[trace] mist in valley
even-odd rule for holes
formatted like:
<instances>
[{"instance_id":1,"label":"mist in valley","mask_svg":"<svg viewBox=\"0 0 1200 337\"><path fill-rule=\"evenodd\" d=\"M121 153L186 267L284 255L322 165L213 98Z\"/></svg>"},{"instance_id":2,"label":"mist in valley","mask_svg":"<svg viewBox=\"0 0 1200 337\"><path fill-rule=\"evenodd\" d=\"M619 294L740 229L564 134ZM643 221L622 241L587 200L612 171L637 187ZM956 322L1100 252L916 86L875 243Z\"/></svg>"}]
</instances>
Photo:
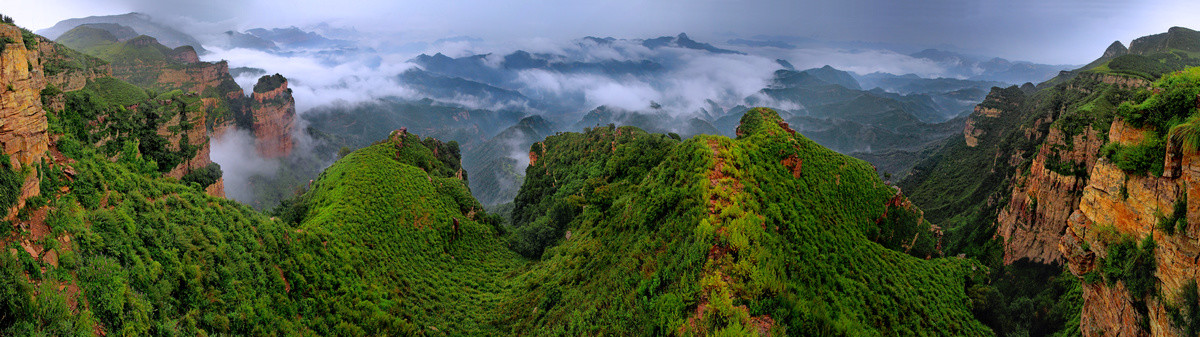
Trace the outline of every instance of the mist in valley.
<instances>
[{"instance_id":1,"label":"mist in valley","mask_svg":"<svg viewBox=\"0 0 1200 337\"><path fill-rule=\"evenodd\" d=\"M651 4L619 1L602 7L578 4L502 5L417 5L412 3L356 2L355 6L277 6L266 2L219 1L206 3L120 1L102 7L109 12L125 10L141 14L89 19L127 23L162 41L198 41L201 61L228 61L232 76L247 93L261 75L280 73L287 77L295 100L297 127L290 131L299 146L287 158L259 158L251 134L243 130L214 139L212 159L223 167L229 197L265 209L300 190L314 174L337 159L341 148L357 149L402 127L461 146L473 189L503 185L508 192L481 198L499 202L512 197L527 164L528 146L549 134L516 130L495 139L527 117L544 118L549 132L577 132L589 126L634 125L653 132L673 132L685 137L708 132L732 136L740 113L753 106L775 107L798 131L830 148L871 157L918 151L961 128L962 118L994 86L1035 84L1095 58L1096 45L1111 41L1071 40L1082 48L1064 53L1066 47L1028 53L1039 45L1081 32L1065 31L1031 40L1010 40L1029 28L1013 13L992 13L990 4L963 6L946 0L897 11L931 10L943 12L936 21L914 22L870 4L812 2L727 4L674 1ZM785 20L776 14L779 7L810 7L816 11L847 13L842 23L811 16ZM1120 8L1084 6L1091 16L1073 19L1091 25L1121 13ZM547 12L543 19L518 23L494 14L522 12L524 17ZM879 162L869 158L877 165L899 174L911 167L912 162ZM823 67L839 74L818 76L813 82L793 77ZM70 22L39 31L52 38L72 27ZM1064 11L1051 6L1030 4L1040 14ZM982 28L966 18L995 19ZM904 30L882 30L882 24L905 24ZM502 168L502 174L477 172L484 167ZM837 82L823 76L850 78L850 82ZM660 13L705 13L701 15L658 15ZM970 27L971 33L955 32L954 27ZM46 19L39 24L50 26L58 21ZM492 195L494 187L475 194Z\"/></svg>"}]
</instances>

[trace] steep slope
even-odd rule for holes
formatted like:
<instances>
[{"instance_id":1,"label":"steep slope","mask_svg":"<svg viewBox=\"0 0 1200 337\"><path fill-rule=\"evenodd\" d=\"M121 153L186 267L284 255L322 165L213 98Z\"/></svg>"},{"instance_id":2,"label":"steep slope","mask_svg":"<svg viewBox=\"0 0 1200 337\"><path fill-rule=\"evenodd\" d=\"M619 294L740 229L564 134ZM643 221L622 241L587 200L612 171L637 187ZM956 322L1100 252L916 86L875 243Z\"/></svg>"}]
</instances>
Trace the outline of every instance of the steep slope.
<instances>
[{"instance_id":1,"label":"steep slope","mask_svg":"<svg viewBox=\"0 0 1200 337\"><path fill-rule=\"evenodd\" d=\"M1184 50L1199 33L1178 27L1165 34L1134 40L1139 48L1130 48L1126 55L1119 44L1109 48L1090 68L1067 72L1036 87L994 90L970 117L961 137L953 137L900 184L934 221L946 225L949 253L963 253L1007 270L1067 266L1085 282L1077 296L1081 297L1080 324L1061 328L1078 329L1086 335L1176 335L1178 326L1166 327L1167 308L1192 305L1173 301L1183 291L1190 266L1175 257L1190 254L1190 250L1158 235L1138 245L1159 219L1173 223L1187 213L1172 204L1179 196L1180 173L1163 169L1164 156L1171 157L1167 167L1178 167L1180 153L1168 151L1168 130L1188 119L1186 111L1195 105L1195 93L1177 95L1194 71L1173 75L1151 86L1155 74L1170 74L1200 63ZM1143 295L1150 284L1160 284L1151 277L1171 278L1160 295ZM1001 321L1018 319L1001 312L983 320ZM1187 108L1160 108L1155 105L1172 100ZM1120 262L1099 262L1109 253L1115 254ZM1153 262L1155 254L1174 256ZM1169 297L1171 307L1155 301ZM1147 175L1173 178L1142 178Z\"/></svg>"},{"instance_id":2,"label":"steep slope","mask_svg":"<svg viewBox=\"0 0 1200 337\"><path fill-rule=\"evenodd\" d=\"M971 318L964 289L975 265L967 259L947 258L924 260L907 255L936 255L936 236L927 223L905 210L903 197L879 180L866 163L825 149L794 133L770 109L753 109L744 116L737 139L701 135L682 142L630 128L594 128L582 134L560 134L532 146L530 167L513 213L515 249L542 260L515 278L513 288L522 290L501 307L503 319L518 333L601 334L636 335L679 333L903 335L922 332L951 335L985 334L987 330Z\"/></svg>"},{"instance_id":3,"label":"steep slope","mask_svg":"<svg viewBox=\"0 0 1200 337\"><path fill-rule=\"evenodd\" d=\"M1090 171L1090 177L1069 220L1059 248L1067 257L1070 270L1085 281L1082 329L1085 335L1102 335L1114 332L1127 335L1190 336L1200 333L1200 322L1197 318L1196 280L1200 277L1200 264L1193 258L1200 254L1197 238L1196 214L1200 209L1197 173L1193 164L1198 157L1196 98L1200 93L1200 68L1192 68L1167 76L1153 84L1153 94L1121 106L1108 134L1109 141Z\"/></svg>"},{"instance_id":4,"label":"steep slope","mask_svg":"<svg viewBox=\"0 0 1200 337\"><path fill-rule=\"evenodd\" d=\"M470 187L473 195L484 205L493 205L511 202L517 194L524 178L524 170L529 162L527 151L532 144L544 139L552 134L552 125L540 116L522 118L517 124L506 129L490 139L466 150L463 159L463 167L472 175Z\"/></svg>"},{"instance_id":5,"label":"steep slope","mask_svg":"<svg viewBox=\"0 0 1200 337\"><path fill-rule=\"evenodd\" d=\"M254 122L252 129L255 135L258 152L266 158L284 157L290 154L294 144L292 133L294 129L296 112L294 99L286 78L279 74L269 76L262 76L254 87L250 108Z\"/></svg>"},{"instance_id":6,"label":"steep slope","mask_svg":"<svg viewBox=\"0 0 1200 337\"><path fill-rule=\"evenodd\" d=\"M22 183L12 195L6 195L5 200L12 200L13 204L0 205L5 219L10 219L26 200L39 194L38 168L34 165L43 158L50 145L47 111L61 108L64 102L61 96L53 95L62 88L77 89L89 80L110 74L111 70L103 61L80 54L11 24L0 24L0 89L3 93L0 97L0 148L3 156L11 157L9 162L13 169L20 170Z\"/></svg>"},{"instance_id":7,"label":"steep slope","mask_svg":"<svg viewBox=\"0 0 1200 337\"><path fill-rule=\"evenodd\" d=\"M7 249L0 255L1 333L17 335L39 332L55 335L153 334L324 335L500 334L483 305L499 302L506 273L519 267L522 261L504 247L496 232L500 219L485 214L468 193L454 146L399 133L396 137L351 154L329 168L302 199L278 215L286 221L271 219L232 201L206 196L201 191L153 173L153 164L130 146L114 161L90 148L81 146L64 135L41 177L44 194L0 235L0 241Z\"/></svg>"},{"instance_id":8,"label":"steep slope","mask_svg":"<svg viewBox=\"0 0 1200 337\"><path fill-rule=\"evenodd\" d=\"M396 131L387 139L346 156L322 173L308 192L279 212L281 217L297 224L295 237L299 259L289 273L295 296L306 297L305 316L324 317L326 321L314 320L309 324L320 324L319 334L339 333L365 333L369 335L442 334L460 335L500 334L493 325L490 308L500 304L505 288L505 274L521 265L521 260L504 246L498 234L500 219L486 214L470 194L459 161L457 146L429 138L422 139L405 131Z\"/></svg>"}]
</instances>

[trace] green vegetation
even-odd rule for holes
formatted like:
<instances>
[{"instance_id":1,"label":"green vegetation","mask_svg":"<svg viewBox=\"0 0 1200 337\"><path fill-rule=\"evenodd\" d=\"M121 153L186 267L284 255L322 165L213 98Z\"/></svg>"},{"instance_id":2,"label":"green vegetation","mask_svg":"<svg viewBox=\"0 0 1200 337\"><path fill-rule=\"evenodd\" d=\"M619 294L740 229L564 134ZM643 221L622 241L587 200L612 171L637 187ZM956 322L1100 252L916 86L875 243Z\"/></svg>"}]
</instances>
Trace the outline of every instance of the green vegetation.
<instances>
[{"instance_id":1,"label":"green vegetation","mask_svg":"<svg viewBox=\"0 0 1200 337\"><path fill-rule=\"evenodd\" d=\"M1181 233L1185 233L1188 227L1187 216L1187 193L1182 193L1174 202L1170 216L1161 216L1159 220L1158 227L1169 235L1173 235L1177 232Z\"/></svg>"},{"instance_id":2,"label":"green vegetation","mask_svg":"<svg viewBox=\"0 0 1200 337\"><path fill-rule=\"evenodd\" d=\"M1165 143L1154 134L1149 134L1140 144L1129 146L1124 146L1118 143L1110 143L1105 145L1100 154L1109 159L1119 168L1128 173L1161 176L1163 172L1166 147Z\"/></svg>"},{"instance_id":3,"label":"green vegetation","mask_svg":"<svg viewBox=\"0 0 1200 337\"><path fill-rule=\"evenodd\" d=\"M186 184L196 183L202 188L208 187L221 178L222 172L219 164L215 163L210 163L209 165L203 168L194 170L184 175L180 180Z\"/></svg>"},{"instance_id":4,"label":"green vegetation","mask_svg":"<svg viewBox=\"0 0 1200 337\"><path fill-rule=\"evenodd\" d=\"M523 334L592 334L639 335L679 333L747 334L756 329L802 335L901 335L933 332L951 335L985 334L986 329L971 319L964 289L973 262L959 259L921 260L870 242L868 236L896 191L881 182L867 163L829 151L780 127L777 114L757 108L744 116L738 140L700 135L679 143L667 136L646 134L630 128L594 128L583 134L560 134L532 147L539 158L528 170L513 216L517 232L548 217L528 209L578 209L562 206L560 195L575 195L587 205L565 225L571 235L543 252L540 261L514 280L515 298L500 308L513 332ZM799 177L781 161L793 156L803 164ZM775 324L756 323L769 316ZM592 158L609 158L602 166Z\"/></svg>"},{"instance_id":5,"label":"green vegetation","mask_svg":"<svg viewBox=\"0 0 1200 337\"><path fill-rule=\"evenodd\" d=\"M977 284L968 289L974 313L998 335L1005 336L1039 335L1070 336L1080 336L1079 325L1083 302L1081 285L1075 276L1058 266L1032 263L1025 260L1020 260L1009 266L1005 266L998 270L991 284Z\"/></svg>"},{"instance_id":6,"label":"green vegetation","mask_svg":"<svg viewBox=\"0 0 1200 337\"><path fill-rule=\"evenodd\" d=\"M1154 253L1157 246L1151 236L1146 236L1140 242L1131 238L1124 238L1109 245L1107 258L1101 260L1098 267L1105 280L1111 285L1118 281L1122 281L1133 295L1137 298L1143 298L1147 296L1157 296L1157 278L1155 274L1156 264L1154 260Z\"/></svg>"},{"instance_id":7,"label":"green vegetation","mask_svg":"<svg viewBox=\"0 0 1200 337\"><path fill-rule=\"evenodd\" d=\"M1200 290L1197 285L1197 281L1193 279L1184 284L1174 305L1170 304L1165 305L1167 311L1173 325L1183 331L1182 335L1189 336L1193 336L1200 335Z\"/></svg>"},{"instance_id":8,"label":"green vegetation","mask_svg":"<svg viewBox=\"0 0 1200 337\"><path fill-rule=\"evenodd\" d=\"M144 169L149 163L138 155L137 147L127 143L116 163L91 146L80 146L70 133L59 140L58 148L75 161L70 164L78 174L69 179L58 166L39 168L42 185L46 216L30 225L47 227L47 239L38 240L39 258L35 260L14 242L8 249L20 253L0 255L0 289L6 292L0 305L17 309L0 314L0 330L5 334L91 335L94 328L101 325L106 333L122 335L223 333L250 334L295 333L299 329L286 311L298 305L286 297L285 284L275 267L285 255L285 227L232 201L210 197ZM45 256L57 256L57 264L48 263ZM69 194L59 194L59 187L69 189ZM55 240L69 235L70 241Z\"/></svg>"},{"instance_id":9,"label":"green vegetation","mask_svg":"<svg viewBox=\"0 0 1200 337\"><path fill-rule=\"evenodd\" d=\"M0 317L0 331L90 335L97 324L107 334L368 335L756 334L831 335L985 335L989 330L973 319L966 288L979 283L979 264L960 258L919 259L904 253L940 256L932 245L894 245L910 234L931 235L916 209L888 205L896 195L865 162L832 152L783 128L773 111L755 109L745 116L740 139L701 135L684 141L631 128L599 128L549 137L514 209L515 227L507 228L498 216L487 214L471 195L461 171L457 144L395 132L389 139L348 154L324 171L305 193L275 210L276 221L231 201L211 197L153 172L152 157L126 141L114 163L104 149L81 145L74 131L61 136L57 148L74 160L72 180L58 167L41 167L48 238L70 235L72 241L42 240L42 249L59 257L57 266L22 253L0 257L0 279L6 292L0 306L21 309ZM509 243L541 239L525 230L544 222L553 232L538 259L528 260L506 247ZM88 89L79 99L106 102L105 96ZM69 118L55 118L51 127L66 131ZM78 292L56 290L60 285L77 286Z\"/></svg>"},{"instance_id":10,"label":"green vegetation","mask_svg":"<svg viewBox=\"0 0 1200 337\"><path fill-rule=\"evenodd\" d=\"M1109 72L1134 76L1149 80L1155 80L1165 75L1183 68L1200 64L1200 58L1196 58L1187 52L1179 51L1165 53L1158 53L1147 56L1132 54L1120 56L1110 61L1101 67L1106 67Z\"/></svg>"},{"instance_id":11,"label":"green vegetation","mask_svg":"<svg viewBox=\"0 0 1200 337\"><path fill-rule=\"evenodd\" d=\"M3 52L9 43L10 44L15 43L15 39L14 41L11 37L4 36L6 37L0 37L0 52Z\"/></svg>"},{"instance_id":12,"label":"green vegetation","mask_svg":"<svg viewBox=\"0 0 1200 337\"><path fill-rule=\"evenodd\" d=\"M1151 128L1160 134L1181 123L1196 111L1195 97L1200 93L1200 67L1177 72L1164 77L1153 84L1154 94L1142 96L1145 100L1123 103L1116 113L1134 126Z\"/></svg>"},{"instance_id":13,"label":"green vegetation","mask_svg":"<svg viewBox=\"0 0 1200 337\"><path fill-rule=\"evenodd\" d=\"M507 288L504 275L518 268L522 263L517 255L506 249L495 228L500 222L498 217L488 216L469 194L465 181L456 177L457 170L446 166L447 162L457 162L456 154L440 151L451 146L429 138L397 134L394 138L351 153L326 170L307 193L274 211L280 217L296 223L296 234L291 234L298 259L282 265L292 283L292 296L304 298L299 314L312 319L304 324L320 334L411 335L416 334L499 334L491 308L499 305Z\"/></svg>"},{"instance_id":14,"label":"green vegetation","mask_svg":"<svg viewBox=\"0 0 1200 337\"><path fill-rule=\"evenodd\" d=\"M254 93L264 93L278 88L287 81L285 77L277 73L269 76L264 76L258 80L253 89Z\"/></svg>"},{"instance_id":15,"label":"green vegetation","mask_svg":"<svg viewBox=\"0 0 1200 337\"><path fill-rule=\"evenodd\" d=\"M203 104L198 97L177 91L155 94L114 78L102 78L90 82L81 90L66 93L66 109L57 116L63 132L75 140L88 144L98 144L101 153L112 156L122 152L128 144L135 144L138 153L147 157L160 172L166 172L174 168L180 163L195 156L200 147L191 143L186 132L197 126L192 121L204 113ZM94 123L98 120L104 120L104 124Z\"/></svg>"},{"instance_id":16,"label":"green vegetation","mask_svg":"<svg viewBox=\"0 0 1200 337\"><path fill-rule=\"evenodd\" d=\"M21 172L12 170L12 164L8 155L0 153L0 209L6 212L16 203L22 188L23 179Z\"/></svg>"},{"instance_id":17,"label":"green vegetation","mask_svg":"<svg viewBox=\"0 0 1200 337\"><path fill-rule=\"evenodd\" d=\"M1140 244L1132 238L1124 237L1108 245L1106 258L1099 260L1097 268L1108 286L1115 286L1119 280L1131 294L1134 307L1140 315L1139 325L1145 330L1149 330L1149 321L1147 299L1153 297L1159 297L1158 286L1159 281L1156 275L1155 251L1157 246L1152 236L1148 235L1142 239Z\"/></svg>"},{"instance_id":18,"label":"green vegetation","mask_svg":"<svg viewBox=\"0 0 1200 337\"><path fill-rule=\"evenodd\" d=\"M1049 145L1044 168L1066 176L1087 177L1086 164L1065 159L1068 152L1076 151L1077 139L1093 143L1089 137L1101 137L1100 142L1105 144L1110 126L1117 116L1128 120L1133 111L1155 119L1158 115L1134 109L1128 102L1139 103L1152 96L1151 92L1105 83L1101 77L1084 73L1060 77L1035 91L1023 92L1017 88L995 89L981 106L1002 111L1002 118L975 118L974 128L985 131L976 147L969 147L961 137L954 137L914 168L911 175L900 182L900 186L925 213L927 219L942 226L946 233L944 246L946 255L961 254L978 259L992 268L991 282L974 292L981 294L1009 294L1004 296L991 296L987 310L976 311L977 317L998 333L1004 335L1050 335L1077 331L1079 325L1061 315L1035 314L1014 309L1032 303L1061 303L1079 306L1078 291L1066 291L1077 286L1075 277L1057 277L1058 273L1036 272L1036 264L1019 263L1003 267L1003 243L997 239L996 220L1000 211L1008 206L1014 186L1028 174L1034 160L1052 130L1060 131L1063 142ZM1099 154L1108 157L1119 166L1133 172L1161 175L1166 135L1159 134L1143 143L1127 146L1109 145ZM1057 290L1043 294L1023 292L1018 284L1000 281L1007 272L1033 276L1032 284L1058 282Z\"/></svg>"},{"instance_id":19,"label":"green vegetation","mask_svg":"<svg viewBox=\"0 0 1200 337\"><path fill-rule=\"evenodd\" d=\"M42 65L44 73L48 76L55 76L62 73L69 72L91 70L109 63L95 57L89 56L57 43L51 43L52 47L53 53L42 54Z\"/></svg>"}]
</instances>

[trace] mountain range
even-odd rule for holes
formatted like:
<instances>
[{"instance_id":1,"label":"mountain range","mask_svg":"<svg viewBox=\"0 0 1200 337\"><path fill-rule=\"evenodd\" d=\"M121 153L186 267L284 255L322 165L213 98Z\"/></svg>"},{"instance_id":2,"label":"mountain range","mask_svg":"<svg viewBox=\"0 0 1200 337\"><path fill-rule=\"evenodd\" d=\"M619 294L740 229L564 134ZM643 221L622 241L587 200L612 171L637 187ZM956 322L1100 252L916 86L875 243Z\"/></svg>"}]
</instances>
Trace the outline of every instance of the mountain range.
<instances>
[{"instance_id":1,"label":"mountain range","mask_svg":"<svg viewBox=\"0 0 1200 337\"><path fill-rule=\"evenodd\" d=\"M227 47L187 44L187 36L142 14L72 19L46 31L53 39L0 22L0 178L0 246L0 335L698 335L1193 336L1200 333L1200 245L1200 169L1193 164L1200 155L1200 32L1181 27L1108 47L1095 61L1074 70L928 49L907 56L942 65L956 76L931 78L909 74L853 73L828 66L797 70L790 61L755 55L757 48L799 49L816 41L762 37L715 46L681 35L647 39L583 38L560 50L441 54L390 60L403 65L369 85L404 88L297 110L314 91L313 78L200 57ZM312 55L342 55L314 60L336 63L375 52L358 44L358 31L324 27L230 30L222 36L235 48L260 49L275 60ZM712 65L746 65L744 86L715 88L693 102L663 93L698 81L693 70ZM247 155L216 163L222 150ZM597 100L597 94L616 92L624 100ZM573 82L601 88L563 89ZM598 59L594 47L615 53Z\"/></svg>"}]
</instances>

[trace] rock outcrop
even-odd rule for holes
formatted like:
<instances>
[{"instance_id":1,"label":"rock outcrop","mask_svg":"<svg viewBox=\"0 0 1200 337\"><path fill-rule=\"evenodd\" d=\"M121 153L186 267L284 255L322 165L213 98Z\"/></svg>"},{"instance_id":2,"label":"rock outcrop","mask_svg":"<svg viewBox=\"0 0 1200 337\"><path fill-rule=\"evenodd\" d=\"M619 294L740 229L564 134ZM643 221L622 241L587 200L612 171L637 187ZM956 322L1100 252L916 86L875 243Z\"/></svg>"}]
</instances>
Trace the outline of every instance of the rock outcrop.
<instances>
[{"instance_id":1,"label":"rock outcrop","mask_svg":"<svg viewBox=\"0 0 1200 337\"><path fill-rule=\"evenodd\" d=\"M22 32L15 26L0 24L0 39L17 42L5 44L0 55L0 94L0 144L6 154L12 157L15 168L40 160L47 150L49 141L47 133L47 120L40 97L41 90L45 87L46 81L40 68L34 65L41 65L40 54L37 49L28 50L22 42Z\"/></svg>"},{"instance_id":2,"label":"rock outcrop","mask_svg":"<svg viewBox=\"0 0 1200 337\"><path fill-rule=\"evenodd\" d=\"M1023 101L1025 96L1019 87L1014 86L1007 88L993 88L982 103L976 106L972 114L968 117L963 132L964 140L969 147L975 147L979 145L981 137L988 135L988 131L995 122L1008 112L1015 111Z\"/></svg>"},{"instance_id":3,"label":"rock outcrop","mask_svg":"<svg viewBox=\"0 0 1200 337\"><path fill-rule=\"evenodd\" d=\"M251 110L253 117L253 132L256 138L256 144L259 154L268 158L277 158L289 155L294 145L292 136L295 120L295 103L286 79L278 74L271 76L262 76L255 87L252 95Z\"/></svg>"},{"instance_id":4,"label":"rock outcrop","mask_svg":"<svg viewBox=\"0 0 1200 337\"><path fill-rule=\"evenodd\" d=\"M1098 272L1095 267L1107 256L1108 248L1120 237L1138 239L1149 236L1156 242L1154 265L1159 297L1136 298L1127 291L1122 280L1110 285L1105 282L1086 284L1083 289L1084 307L1081 319L1081 329L1085 336L1181 336L1182 332L1170 320L1166 303L1179 303L1179 295L1187 282L1200 278L1200 193L1200 153L1186 152L1172 144L1167 147L1166 171L1162 177L1126 173L1106 159L1098 159L1090 171L1090 178L1080 197L1077 208L1067 221L1067 229L1060 240L1059 249L1066 259L1070 272L1080 276ZM1110 127L1109 140L1128 146L1142 141L1146 130L1133 127L1118 119ZM1172 213L1176 203L1186 201L1186 229L1170 235L1159 226L1160 220Z\"/></svg>"},{"instance_id":5,"label":"rock outcrop","mask_svg":"<svg viewBox=\"0 0 1200 337\"><path fill-rule=\"evenodd\" d=\"M1028 175L1015 177L1008 206L1000 210L998 217L998 235L1005 239L1004 252L1004 263L1009 264L1024 258L1041 263L1063 263L1058 243L1067 226L1067 219L1078 206L1080 193L1087 184L1087 171L1095 165L1100 147L1104 145L1104 139L1100 133L1089 127L1079 134L1073 136L1069 143L1064 140L1065 136L1061 128L1052 128L1032 161Z\"/></svg>"},{"instance_id":6,"label":"rock outcrop","mask_svg":"<svg viewBox=\"0 0 1200 337\"><path fill-rule=\"evenodd\" d=\"M28 165L24 182L15 207L4 212L4 219L11 219L19 208L23 207L25 200L39 194L39 183L36 167L29 165L41 160L48 149L49 141L47 130L48 124L46 114L39 94L46 84L40 65L41 61L38 49L27 49L23 42L21 30L15 26L0 24L0 40L15 41L0 46L0 148L11 158L12 168L0 168L19 170Z\"/></svg>"},{"instance_id":7,"label":"rock outcrop","mask_svg":"<svg viewBox=\"0 0 1200 337\"><path fill-rule=\"evenodd\" d=\"M69 49L48 39L38 36L38 47L43 63L43 72L47 85L52 85L64 92L79 90L83 88L89 80L112 76L112 68L107 62ZM60 69L59 64L66 64L83 65L83 68L74 68ZM62 110L58 108L52 111Z\"/></svg>"}]
</instances>

